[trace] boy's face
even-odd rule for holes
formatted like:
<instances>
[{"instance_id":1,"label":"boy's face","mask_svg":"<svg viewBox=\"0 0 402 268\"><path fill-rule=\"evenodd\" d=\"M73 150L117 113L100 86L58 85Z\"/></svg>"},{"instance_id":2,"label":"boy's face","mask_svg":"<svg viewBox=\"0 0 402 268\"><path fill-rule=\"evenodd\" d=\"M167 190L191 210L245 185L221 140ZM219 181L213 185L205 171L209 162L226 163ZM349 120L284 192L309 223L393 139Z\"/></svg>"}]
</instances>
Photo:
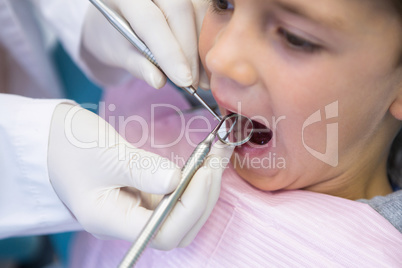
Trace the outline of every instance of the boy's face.
<instances>
[{"instance_id":1,"label":"boy's face","mask_svg":"<svg viewBox=\"0 0 402 268\"><path fill-rule=\"evenodd\" d=\"M347 0L213 0L205 18L200 38L200 56L210 77L211 90L223 113L237 112L269 127L273 132L273 139L266 145L259 147L248 145L237 148L232 160L237 172L247 181L258 188L265 190L294 189L305 189L353 199L389 192L389 185L386 181L385 163L390 142L401 125L389 111L401 89L402 70L395 65L402 46L401 35L401 24L396 13L385 1Z\"/></svg>"}]
</instances>

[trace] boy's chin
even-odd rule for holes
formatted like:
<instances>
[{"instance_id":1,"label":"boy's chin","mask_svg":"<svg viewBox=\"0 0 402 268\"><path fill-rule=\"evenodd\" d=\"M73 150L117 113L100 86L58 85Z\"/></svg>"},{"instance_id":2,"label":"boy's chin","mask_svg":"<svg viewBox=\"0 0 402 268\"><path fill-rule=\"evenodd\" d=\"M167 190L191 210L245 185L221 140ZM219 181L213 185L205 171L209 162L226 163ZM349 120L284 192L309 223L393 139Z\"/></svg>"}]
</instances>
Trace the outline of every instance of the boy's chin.
<instances>
[{"instance_id":1,"label":"boy's chin","mask_svg":"<svg viewBox=\"0 0 402 268\"><path fill-rule=\"evenodd\" d=\"M280 182L278 184L278 174L282 171L278 168L268 169L247 168L236 166L236 164L232 162L234 166L237 174L245 181L252 186L260 190L267 191L272 191L281 190L283 186Z\"/></svg>"}]
</instances>

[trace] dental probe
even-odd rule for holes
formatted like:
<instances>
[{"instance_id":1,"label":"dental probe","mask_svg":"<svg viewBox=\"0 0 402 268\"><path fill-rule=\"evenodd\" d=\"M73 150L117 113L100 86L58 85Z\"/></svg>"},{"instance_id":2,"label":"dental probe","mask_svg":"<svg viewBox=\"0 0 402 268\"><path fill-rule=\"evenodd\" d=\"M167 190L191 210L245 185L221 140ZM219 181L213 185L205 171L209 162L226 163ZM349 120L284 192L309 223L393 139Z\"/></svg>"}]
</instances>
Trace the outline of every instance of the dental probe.
<instances>
[{"instance_id":1,"label":"dental probe","mask_svg":"<svg viewBox=\"0 0 402 268\"><path fill-rule=\"evenodd\" d=\"M135 242L131 247L118 267L121 268L127 268L132 267L136 263L143 252L154 235L159 229L159 228L176 204L194 175L195 173L202 164L204 160L207 156L218 131L225 120L224 118L207 137L200 143L197 146L182 169L182 178L178 186L175 191L168 195L165 195L156 208ZM223 138L225 139L230 132Z\"/></svg>"},{"instance_id":2,"label":"dental probe","mask_svg":"<svg viewBox=\"0 0 402 268\"><path fill-rule=\"evenodd\" d=\"M152 53L142 40L137 36L133 30L125 20L117 13L113 10L108 7L102 0L89 0L108 20L128 41L133 45L151 62L163 73L164 73ZM194 97L220 122L222 120L220 116L200 97L193 86L186 87L180 87Z\"/></svg>"}]
</instances>

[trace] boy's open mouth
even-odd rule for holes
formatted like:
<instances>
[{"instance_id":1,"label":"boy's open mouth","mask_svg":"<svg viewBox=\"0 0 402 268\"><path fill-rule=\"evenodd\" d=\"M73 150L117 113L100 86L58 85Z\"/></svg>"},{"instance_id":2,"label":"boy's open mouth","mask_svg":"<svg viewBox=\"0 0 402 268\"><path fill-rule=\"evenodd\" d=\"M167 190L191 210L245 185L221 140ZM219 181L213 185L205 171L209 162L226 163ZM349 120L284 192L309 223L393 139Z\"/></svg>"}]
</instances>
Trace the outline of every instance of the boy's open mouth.
<instances>
[{"instance_id":1,"label":"boy's open mouth","mask_svg":"<svg viewBox=\"0 0 402 268\"><path fill-rule=\"evenodd\" d=\"M273 132L265 125L254 120L250 119L252 123L253 132L249 142L256 145L261 145L261 146L266 144L271 140L273 136ZM251 131L251 127L249 124L245 124L244 126L243 124L243 132L247 132ZM229 115L235 114L234 112L230 112Z\"/></svg>"},{"instance_id":2,"label":"boy's open mouth","mask_svg":"<svg viewBox=\"0 0 402 268\"><path fill-rule=\"evenodd\" d=\"M266 126L260 123L253 120L252 119L253 127L253 132L250 142L257 145L264 145L268 143L272 138L273 134L271 130Z\"/></svg>"}]
</instances>

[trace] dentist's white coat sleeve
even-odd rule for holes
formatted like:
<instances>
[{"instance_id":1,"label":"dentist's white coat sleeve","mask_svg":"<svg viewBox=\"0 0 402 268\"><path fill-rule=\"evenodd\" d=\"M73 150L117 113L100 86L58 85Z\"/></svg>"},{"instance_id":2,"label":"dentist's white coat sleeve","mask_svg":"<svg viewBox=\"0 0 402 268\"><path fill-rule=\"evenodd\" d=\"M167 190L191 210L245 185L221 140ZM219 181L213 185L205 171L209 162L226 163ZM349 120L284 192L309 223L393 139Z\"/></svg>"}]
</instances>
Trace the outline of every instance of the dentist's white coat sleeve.
<instances>
[{"instance_id":1,"label":"dentist's white coat sleeve","mask_svg":"<svg viewBox=\"0 0 402 268\"><path fill-rule=\"evenodd\" d=\"M79 51L81 40L81 34L86 12L90 4L89 0L51 0L53 1L45 0L31 0L35 8L40 14L48 25L53 29L58 38L62 43L64 47L74 60L79 61Z\"/></svg>"},{"instance_id":2,"label":"dentist's white coat sleeve","mask_svg":"<svg viewBox=\"0 0 402 268\"><path fill-rule=\"evenodd\" d=\"M7 94L0 94L0 238L67 231L82 229L75 219L57 196L52 187L49 180L47 166L47 154L50 123L55 106L61 102L67 102L63 100L49 100L33 99Z\"/></svg>"}]
</instances>

